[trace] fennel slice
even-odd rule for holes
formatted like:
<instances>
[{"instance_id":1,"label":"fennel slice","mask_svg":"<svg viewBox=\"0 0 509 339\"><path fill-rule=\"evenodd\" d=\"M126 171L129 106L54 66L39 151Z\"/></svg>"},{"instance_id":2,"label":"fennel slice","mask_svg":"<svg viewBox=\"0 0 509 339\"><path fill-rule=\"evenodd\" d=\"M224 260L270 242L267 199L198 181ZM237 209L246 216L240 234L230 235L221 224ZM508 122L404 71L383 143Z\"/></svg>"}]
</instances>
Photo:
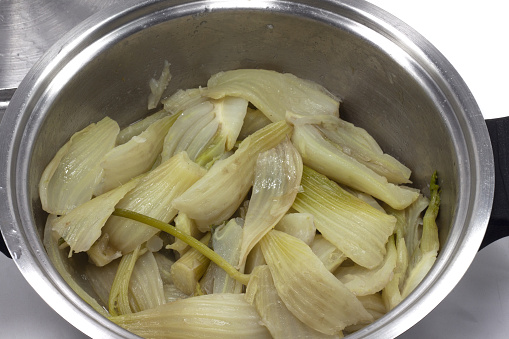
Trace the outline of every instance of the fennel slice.
<instances>
[{"instance_id":1,"label":"fennel slice","mask_svg":"<svg viewBox=\"0 0 509 339\"><path fill-rule=\"evenodd\" d=\"M279 73L271 70L251 69L240 69L216 73L209 80L202 94L216 100L226 96L241 97L250 102L259 109L273 122L284 120L287 109L303 115L316 114L326 114L339 116L339 101L320 85L297 77L289 73Z\"/></svg>"},{"instance_id":2,"label":"fennel slice","mask_svg":"<svg viewBox=\"0 0 509 339\"><path fill-rule=\"evenodd\" d=\"M155 78L150 79L149 84L150 90L151 92L148 97L148 101L147 108L150 110L156 108L168 84L172 77L169 69L170 65L166 59L164 62L163 69L160 76L158 80L154 79Z\"/></svg>"},{"instance_id":3,"label":"fennel slice","mask_svg":"<svg viewBox=\"0 0 509 339\"><path fill-rule=\"evenodd\" d=\"M66 242L70 246L69 257L75 252L81 252L88 251L93 244L101 235L101 230L104 225L113 212L116 204L130 191L138 184L139 178L131 180L127 183L99 196L94 198L75 208L68 213L54 220L52 227Z\"/></svg>"},{"instance_id":4,"label":"fennel slice","mask_svg":"<svg viewBox=\"0 0 509 339\"><path fill-rule=\"evenodd\" d=\"M246 300L256 308L265 325L269 330L274 339L290 338L295 339L320 338L327 339L339 338L339 335L327 335L312 329L297 318L290 312L281 299L278 294L271 275L269 267L266 264L255 268L250 279L246 292Z\"/></svg>"},{"instance_id":5,"label":"fennel slice","mask_svg":"<svg viewBox=\"0 0 509 339\"><path fill-rule=\"evenodd\" d=\"M49 213L57 215L64 215L77 206L91 199L96 186L100 182L102 175L102 170L100 163L104 156L114 147L116 138L119 132L119 125L110 118L106 117L100 121L90 125L73 135L70 139L56 154L44 171L39 184L39 192L43 209Z\"/></svg>"},{"instance_id":6,"label":"fennel slice","mask_svg":"<svg viewBox=\"0 0 509 339\"><path fill-rule=\"evenodd\" d=\"M393 233L396 221L394 217L380 211L352 195L325 176L304 165L301 184L304 192L299 192L292 207L298 211L313 214L316 228L325 238L337 247L348 257L358 264L368 268L373 268L380 264L386 251L385 246L389 237Z\"/></svg>"},{"instance_id":7,"label":"fennel slice","mask_svg":"<svg viewBox=\"0 0 509 339\"><path fill-rule=\"evenodd\" d=\"M407 186L402 186L389 183L385 177L380 175L340 149L335 144L324 138L316 126L310 125L296 125L292 137L292 141L301 154L304 164L340 183L355 189L366 193L388 204L395 209L404 209L417 199L419 192L418 190Z\"/></svg>"},{"instance_id":8,"label":"fennel slice","mask_svg":"<svg viewBox=\"0 0 509 339\"><path fill-rule=\"evenodd\" d=\"M182 299L148 310L137 313L109 318L114 323L142 337L149 338L166 337L170 334L172 338L214 338L231 339L244 338L271 339L270 332L261 324L261 320L254 307L245 301L244 294L212 294Z\"/></svg>"},{"instance_id":9,"label":"fennel slice","mask_svg":"<svg viewBox=\"0 0 509 339\"><path fill-rule=\"evenodd\" d=\"M322 333L332 335L337 333L349 325L371 320L372 316L368 313L357 298L338 280L327 269L306 244L300 240L283 232L272 230L260 241L265 259L270 269L278 293L288 309L299 319L308 326Z\"/></svg>"},{"instance_id":10,"label":"fennel slice","mask_svg":"<svg viewBox=\"0 0 509 339\"><path fill-rule=\"evenodd\" d=\"M351 292L357 296L364 296L376 293L382 290L388 283L391 279L396 265L397 257L397 253L394 241L394 237L391 236L387 244L387 252L381 264L377 267L373 269L367 269L357 265L346 267L340 267L335 275Z\"/></svg>"},{"instance_id":11,"label":"fennel slice","mask_svg":"<svg viewBox=\"0 0 509 339\"><path fill-rule=\"evenodd\" d=\"M169 129L176 120L176 116L167 116L154 122L144 131L140 134L131 138L128 142L114 148L106 154L101 163L103 170L103 177L96 189L95 195L99 195L127 182L127 181L150 170L152 166L161 152L164 139Z\"/></svg>"},{"instance_id":12,"label":"fennel slice","mask_svg":"<svg viewBox=\"0 0 509 339\"><path fill-rule=\"evenodd\" d=\"M239 266L244 267L248 254L260 239L276 225L286 213L292 205L299 189L302 175L302 160L299 154L291 142L287 139L271 149L259 154L255 168L255 177L251 196L244 224L240 254Z\"/></svg>"}]
</instances>

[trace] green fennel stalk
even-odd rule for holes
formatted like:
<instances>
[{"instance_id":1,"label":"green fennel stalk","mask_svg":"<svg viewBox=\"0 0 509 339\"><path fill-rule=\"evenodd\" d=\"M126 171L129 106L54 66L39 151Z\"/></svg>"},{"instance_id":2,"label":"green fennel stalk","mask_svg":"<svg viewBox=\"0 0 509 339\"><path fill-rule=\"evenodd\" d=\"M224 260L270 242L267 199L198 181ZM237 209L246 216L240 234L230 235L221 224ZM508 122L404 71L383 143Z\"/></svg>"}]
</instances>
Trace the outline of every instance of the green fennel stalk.
<instances>
[{"instance_id":1,"label":"green fennel stalk","mask_svg":"<svg viewBox=\"0 0 509 339\"><path fill-rule=\"evenodd\" d=\"M241 273L223 258L207 246L191 236L179 230L173 226L148 216L135 212L129 210L116 208L112 215L118 216L134 220L148 225L170 234L186 243L197 250L224 270L234 279L245 285L249 282L250 275Z\"/></svg>"}]
</instances>

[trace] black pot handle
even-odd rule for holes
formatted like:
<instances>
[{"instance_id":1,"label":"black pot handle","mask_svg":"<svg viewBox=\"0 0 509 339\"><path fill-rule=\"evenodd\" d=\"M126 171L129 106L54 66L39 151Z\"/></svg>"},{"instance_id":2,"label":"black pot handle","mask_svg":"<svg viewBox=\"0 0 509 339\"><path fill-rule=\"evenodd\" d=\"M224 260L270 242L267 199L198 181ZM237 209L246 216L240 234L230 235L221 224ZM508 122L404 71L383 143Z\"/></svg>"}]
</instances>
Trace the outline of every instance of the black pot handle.
<instances>
[{"instance_id":1,"label":"black pot handle","mask_svg":"<svg viewBox=\"0 0 509 339\"><path fill-rule=\"evenodd\" d=\"M502 117L504 118L490 119L486 120L486 122L490 136L493 150L495 171L495 185L493 206L487 230L480 247L481 249L495 241L509 235L509 117Z\"/></svg>"},{"instance_id":2,"label":"black pot handle","mask_svg":"<svg viewBox=\"0 0 509 339\"><path fill-rule=\"evenodd\" d=\"M0 235L0 248L1 252L5 254L8 258L11 258L11 256L7 248L4 240L3 235Z\"/></svg>"}]
</instances>

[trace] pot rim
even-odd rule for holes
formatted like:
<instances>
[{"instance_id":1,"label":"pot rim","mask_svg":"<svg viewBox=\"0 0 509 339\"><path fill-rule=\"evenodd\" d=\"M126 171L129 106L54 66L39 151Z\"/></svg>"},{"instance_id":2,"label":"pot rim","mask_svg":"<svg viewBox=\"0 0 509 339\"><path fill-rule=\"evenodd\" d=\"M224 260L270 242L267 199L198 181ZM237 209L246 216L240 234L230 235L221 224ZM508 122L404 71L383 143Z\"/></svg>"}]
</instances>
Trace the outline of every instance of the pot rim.
<instances>
[{"instance_id":1,"label":"pot rim","mask_svg":"<svg viewBox=\"0 0 509 339\"><path fill-rule=\"evenodd\" d=\"M458 177L465 178L460 190L470 199L459 199L458 204L459 211L453 221L454 225L469 223L464 232L451 234L433 268L420 285L396 308L380 319L350 336L352 338L361 338L377 332L377 337L395 337L414 325L436 306L457 284L475 257L487 227L493 199L494 183L493 155L485 122L473 96L460 76L443 55L415 30L385 11L363 0L327 1L300 0L292 1L270 1L226 0L190 1L182 0L178 5L197 12L231 9L265 9L283 11L288 8L314 8L324 16L335 15L334 9L349 13L357 21L394 43L420 61L449 94L454 109L465 113L447 121L449 128L458 138L458 146L464 154L474 155L475 163L460 169ZM175 6L176 1L164 0L146 0L141 2L131 0L125 4L113 6L93 15L68 33L47 51L28 73L14 94L0 125L0 158L4 160L0 166L0 226L6 243L16 264L28 282L45 301L63 317L81 331L93 337L103 337L108 329L108 337L136 337L98 314L72 291L53 268L36 233L24 232L35 224L29 208L26 170L29 166L29 157L23 154L24 127L31 117L26 114L36 108L49 79L60 71L64 65L94 41L125 25L146 17L151 13ZM465 134L472 140L471 144L465 144Z\"/></svg>"}]
</instances>

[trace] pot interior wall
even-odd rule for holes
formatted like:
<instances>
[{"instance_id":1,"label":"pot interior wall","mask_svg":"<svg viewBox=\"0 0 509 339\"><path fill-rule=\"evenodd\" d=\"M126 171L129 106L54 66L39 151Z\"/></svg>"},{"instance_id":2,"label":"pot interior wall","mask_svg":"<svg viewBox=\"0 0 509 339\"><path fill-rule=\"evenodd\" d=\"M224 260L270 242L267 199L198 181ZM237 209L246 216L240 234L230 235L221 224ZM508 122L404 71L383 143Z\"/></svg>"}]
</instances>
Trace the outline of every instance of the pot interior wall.
<instances>
[{"instance_id":1,"label":"pot interior wall","mask_svg":"<svg viewBox=\"0 0 509 339\"><path fill-rule=\"evenodd\" d=\"M173 77L165 94L170 94L178 89L205 86L210 75L222 70L241 68L265 68L290 73L320 83L343 100L340 112L344 119L364 128L375 137L385 151L399 159L413 170L412 179L416 188L426 188L431 174L437 169L442 180L443 192L442 212L440 216L441 240L444 244L453 219L457 195L457 162L453 144L443 116L444 107L437 103L437 90L417 62L399 48L397 44L374 32L369 32L370 40L362 36L369 30L345 18L336 20L334 24L324 22L320 19L275 12L248 10L208 11L203 14L183 11L163 11L147 20L142 19L104 37L76 55L48 85L47 100L41 107L48 107L38 117L42 123L32 148L29 184L34 216L41 233L46 217L40 206L37 190L38 181L44 168L56 152L74 132L107 115L119 122L121 127L147 115L146 104L149 91L148 82L150 78L159 76L164 60L169 60Z\"/></svg>"}]
</instances>

